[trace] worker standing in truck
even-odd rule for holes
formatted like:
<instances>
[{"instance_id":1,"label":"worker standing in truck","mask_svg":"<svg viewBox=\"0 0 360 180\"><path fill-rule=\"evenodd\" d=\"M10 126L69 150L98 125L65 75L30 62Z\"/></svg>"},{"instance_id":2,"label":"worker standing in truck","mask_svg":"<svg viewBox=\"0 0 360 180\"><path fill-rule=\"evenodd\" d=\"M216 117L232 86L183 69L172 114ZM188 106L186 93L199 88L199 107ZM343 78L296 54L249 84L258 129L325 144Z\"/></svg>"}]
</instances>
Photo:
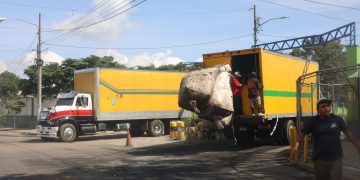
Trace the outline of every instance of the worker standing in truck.
<instances>
[{"instance_id":1,"label":"worker standing in truck","mask_svg":"<svg viewBox=\"0 0 360 180\"><path fill-rule=\"evenodd\" d=\"M240 81L241 76L239 72L237 70L231 77L231 86L233 94L233 100L234 114L242 114L242 105L240 88L242 85Z\"/></svg>"},{"instance_id":2,"label":"worker standing in truck","mask_svg":"<svg viewBox=\"0 0 360 180\"><path fill-rule=\"evenodd\" d=\"M251 110L253 116L255 115L255 111L259 115L263 115L263 110L260 95L261 84L259 80L258 81L256 72L251 72L247 81L248 89L248 96L250 104ZM256 108L256 111L255 110Z\"/></svg>"}]
</instances>

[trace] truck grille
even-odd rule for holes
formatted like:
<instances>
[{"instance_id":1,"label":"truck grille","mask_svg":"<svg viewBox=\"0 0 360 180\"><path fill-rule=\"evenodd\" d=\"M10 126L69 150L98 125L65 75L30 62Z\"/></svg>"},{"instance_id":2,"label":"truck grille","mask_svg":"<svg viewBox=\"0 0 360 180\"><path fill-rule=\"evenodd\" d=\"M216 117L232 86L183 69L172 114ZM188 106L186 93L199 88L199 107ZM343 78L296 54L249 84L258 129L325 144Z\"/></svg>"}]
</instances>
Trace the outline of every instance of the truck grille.
<instances>
[{"instance_id":1,"label":"truck grille","mask_svg":"<svg viewBox=\"0 0 360 180\"><path fill-rule=\"evenodd\" d=\"M51 125L47 122L49 121L40 120L39 122L38 120L38 125L45 126L49 126Z\"/></svg>"}]
</instances>

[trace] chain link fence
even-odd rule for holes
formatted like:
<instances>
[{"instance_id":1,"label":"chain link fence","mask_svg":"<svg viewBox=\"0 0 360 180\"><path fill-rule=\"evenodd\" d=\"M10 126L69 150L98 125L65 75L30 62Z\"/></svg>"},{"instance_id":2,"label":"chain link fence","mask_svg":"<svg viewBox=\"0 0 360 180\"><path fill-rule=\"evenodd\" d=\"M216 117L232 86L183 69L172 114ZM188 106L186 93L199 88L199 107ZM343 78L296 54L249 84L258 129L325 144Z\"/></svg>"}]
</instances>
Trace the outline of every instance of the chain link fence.
<instances>
[{"instance_id":1,"label":"chain link fence","mask_svg":"<svg viewBox=\"0 0 360 180\"><path fill-rule=\"evenodd\" d=\"M333 100L332 107L332 113L342 117L344 119L347 126L351 131L356 139L360 141L360 92L359 94L360 86L360 65L352 65L354 66L349 66L318 71L299 77L297 84L297 132L303 127L304 122L308 121L312 116L317 115L316 106L317 99L324 97ZM343 134L341 134L342 144L344 155L343 162L345 166L355 167L360 169L360 163L359 158L353 158L359 156L356 150L353 146ZM309 155L309 157L304 157L304 152L312 152L312 139L310 134L309 140L310 142L306 149L300 149L300 154L299 161L306 159L310 159L311 153L305 153Z\"/></svg>"}]
</instances>

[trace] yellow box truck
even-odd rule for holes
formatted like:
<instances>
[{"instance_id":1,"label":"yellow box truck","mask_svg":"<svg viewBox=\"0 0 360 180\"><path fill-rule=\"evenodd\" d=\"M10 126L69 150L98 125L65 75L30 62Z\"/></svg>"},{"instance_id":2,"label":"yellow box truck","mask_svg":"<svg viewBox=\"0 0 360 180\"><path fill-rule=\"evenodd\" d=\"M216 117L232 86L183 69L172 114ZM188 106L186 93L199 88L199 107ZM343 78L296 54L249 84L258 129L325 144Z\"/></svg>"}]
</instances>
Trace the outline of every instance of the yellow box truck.
<instances>
[{"instance_id":1,"label":"yellow box truck","mask_svg":"<svg viewBox=\"0 0 360 180\"><path fill-rule=\"evenodd\" d=\"M66 93L59 93L56 104L51 110L41 110L38 122L37 130L40 137L44 140L51 138L60 138L61 141L70 142L74 141L78 136L85 135L94 134L98 131L103 131L110 130L114 131L123 129L124 123L130 124L130 132L138 134L147 132L152 136L158 136L168 132L170 127L169 125L171 120L179 119L185 117L189 117L190 113L179 108L177 101L180 82L184 74L177 72L143 71L93 68L94 69L78 70L74 72L74 92Z\"/></svg>"},{"instance_id":2,"label":"yellow box truck","mask_svg":"<svg viewBox=\"0 0 360 180\"><path fill-rule=\"evenodd\" d=\"M264 136L275 135L276 139L279 143L285 144L289 142L290 128L296 121L296 114L297 110L296 101L296 82L299 77L305 73L313 72L318 70L318 63L314 62L310 62L302 59L287 55L268 51L259 48L257 49L252 49L203 54L203 61L205 69L221 64L230 64L232 68L233 73L237 71L242 75L241 98L240 104L236 105L241 107L242 111L234 115L234 129L238 140L246 143L253 140L254 136ZM261 101L265 114L260 116L256 115L254 117L250 109L250 104L248 98L248 87L246 83L246 79L251 72L256 72L258 78L262 85L260 92ZM309 84L309 87L303 87L301 97L303 115L310 115L314 112L316 108L312 102L317 100L314 91L317 87L313 85L316 81L316 77L305 80L304 84Z\"/></svg>"}]
</instances>

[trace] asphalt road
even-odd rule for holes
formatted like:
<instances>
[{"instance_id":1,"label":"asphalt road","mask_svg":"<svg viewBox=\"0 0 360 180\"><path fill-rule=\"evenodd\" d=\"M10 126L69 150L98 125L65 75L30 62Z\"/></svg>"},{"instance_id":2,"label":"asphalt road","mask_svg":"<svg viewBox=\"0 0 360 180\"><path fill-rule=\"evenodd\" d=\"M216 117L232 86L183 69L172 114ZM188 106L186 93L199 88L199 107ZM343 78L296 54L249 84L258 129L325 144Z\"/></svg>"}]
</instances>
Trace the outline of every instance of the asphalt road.
<instances>
[{"instance_id":1,"label":"asphalt road","mask_svg":"<svg viewBox=\"0 0 360 180\"><path fill-rule=\"evenodd\" d=\"M257 141L256 146L234 151L231 142L225 141L219 142L210 140L193 142L189 144L171 140L167 136L155 137L138 137L132 138L133 147L125 147L126 139L126 134L103 136L84 137L73 143L49 142L43 142L37 137L21 131L0 131L0 179L240 179L308 179L314 177L310 173L290 165L287 161L288 148L283 146L276 146L270 141Z\"/></svg>"}]
</instances>

